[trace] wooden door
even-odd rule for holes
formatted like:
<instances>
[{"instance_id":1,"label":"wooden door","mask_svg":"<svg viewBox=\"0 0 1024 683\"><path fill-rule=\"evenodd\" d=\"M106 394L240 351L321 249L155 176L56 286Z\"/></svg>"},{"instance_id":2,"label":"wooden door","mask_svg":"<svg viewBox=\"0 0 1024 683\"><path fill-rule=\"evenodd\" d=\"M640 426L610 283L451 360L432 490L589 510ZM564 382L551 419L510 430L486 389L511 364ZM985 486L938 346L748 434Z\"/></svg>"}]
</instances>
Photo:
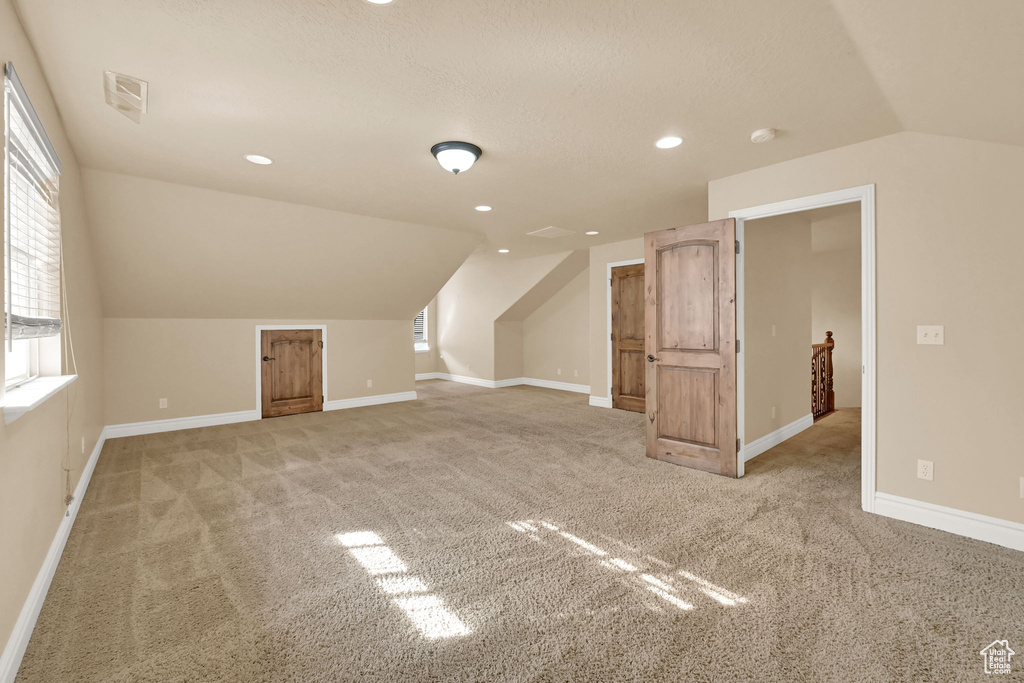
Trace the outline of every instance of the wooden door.
<instances>
[{"instance_id":1,"label":"wooden door","mask_svg":"<svg viewBox=\"0 0 1024 683\"><path fill-rule=\"evenodd\" d=\"M263 418L319 411L323 410L322 379L322 359L323 347L320 329L308 330L263 330L261 336L262 390L262 414Z\"/></svg>"},{"instance_id":2,"label":"wooden door","mask_svg":"<svg viewBox=\"0 0 1024 683\"><path fill-rule=\"evenodd\" d=\"M645 268L644 263L613 268L611 277L612 317L611 343L612 347L612 407L637 412L645 412L644 316L644 279Z\"/></svg>"},{"instance_id":3,"label":"wooden door","mask_svg":"<svg viewBox=\"0 0 1024 683\"><path fill-rule=\"evenodd\" d=\"M720 221L650 233L645 236L646 294L645 317L647 444L647 456L665 461L732 477L737 476L737 464L735 223L734 218Z\"/></svg>"}]
</instances>

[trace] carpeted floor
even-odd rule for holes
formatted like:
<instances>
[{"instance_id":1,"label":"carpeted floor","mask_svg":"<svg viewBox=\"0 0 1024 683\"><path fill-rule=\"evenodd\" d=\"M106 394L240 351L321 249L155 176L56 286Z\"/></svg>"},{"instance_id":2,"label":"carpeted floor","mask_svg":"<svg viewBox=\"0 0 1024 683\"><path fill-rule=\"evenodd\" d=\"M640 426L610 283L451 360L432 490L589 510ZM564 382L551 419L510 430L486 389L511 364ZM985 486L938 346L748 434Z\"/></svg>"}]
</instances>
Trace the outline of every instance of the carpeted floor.
<instances>
[{"instance_id":1,"label":"carpeted floor","mask_svg":"<svg viewBox=\"0 0 1024 683\"><path fill-rule=\"evenodd\" d=\"M586 396L527 387L490 390L437 381L419 383L420 401L107 441L22 665L18 681L394 681L969 680L985 678L979 651L998 637L1024 653L1024 554L868 514L859 509L859 414L843 410L750 463L745 479L732 480L649 460L643 456L643 416L586 406Z\"/></svg>"}]
</instances>

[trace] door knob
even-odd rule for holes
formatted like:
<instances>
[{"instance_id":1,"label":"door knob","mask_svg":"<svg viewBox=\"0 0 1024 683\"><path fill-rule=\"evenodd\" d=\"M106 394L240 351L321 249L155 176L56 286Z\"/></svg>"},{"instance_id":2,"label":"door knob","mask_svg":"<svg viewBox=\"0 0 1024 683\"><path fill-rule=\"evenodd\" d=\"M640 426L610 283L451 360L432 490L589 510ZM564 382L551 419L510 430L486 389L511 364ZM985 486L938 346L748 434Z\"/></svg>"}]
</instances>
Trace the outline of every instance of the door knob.
<instances>
[{"instance_id":1,"label":"door knob","mask_svg":"<svg viewBox=\"0 0 1024 683\"><path fill-rule=\"evenodd\" d=\"M272 358L267 356L263 356L262 360L266 362L267 361L276 360L276 358Z\"/></svg>"},{"instance_id":2,"label":"door knob","mask_svg":"<svg viewBox=\"0 0 1024 683\"><path fill-rule=\"evenodd\" d=\"M654 362L658 360L660 360L659 359L652 355L648 355L647 357L647 361L650 362Z\"/></svg>"}]
</instances>

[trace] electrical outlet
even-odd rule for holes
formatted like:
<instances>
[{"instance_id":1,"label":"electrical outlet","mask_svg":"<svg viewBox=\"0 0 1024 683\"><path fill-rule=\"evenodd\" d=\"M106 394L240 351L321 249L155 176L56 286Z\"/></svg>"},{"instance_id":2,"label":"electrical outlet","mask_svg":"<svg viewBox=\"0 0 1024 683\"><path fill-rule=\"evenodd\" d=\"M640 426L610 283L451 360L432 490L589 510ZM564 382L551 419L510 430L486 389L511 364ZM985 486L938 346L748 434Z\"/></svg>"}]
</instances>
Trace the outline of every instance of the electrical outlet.
<instances>
[{"instance_id":1,"label":"electrical outlet","mask_svg":"<svg viewBox=\"0 0 1024 683\"><path fill-rule=\"evenodd\" d=\"M166 409L168 406L168 399L166 398L160 398L159 401L159 408L162 409Z\"/></svg>"},{"instance_id":2,"label":"electrical outlet","mask_svg":"<svg viewBox=\"0 0 1024 683\"><path fill-rule=\"evenodd\" d=\"M574 377L578 377L579 373L578 374L578 370L574 370Z\"/></svg>"},{"instance_id":3,"label":"electrical outlet","mask_svg":"<svg viewBox=\"0 0 1024 683\"><path fill-rule=\"evenodd\" d=\"M934 472L934 465L932 461L918 460L917 469L917 477L924 480L931 481L933 480Z\"/></svg>"},{"instance_id":4,"label":"electrical outlet","mask_svg":"<svg viewBox=\"0 0 1024 683\"><path fill-rule=\"evenodd\" d=\"M561 368L557 368L557 375L559 375L559 377L562 373Z\"/></svg>"},{"instance_id":5,"label":"electrical outlet","mask_svg":"<svg viewBox=\"0 0 1024 683\"><path fill-rule=\"evenodd\" d=\"M944 326L933 326L919 325L917 328L917 344L932 345L944 345Z\"/></svg>"},{"instance_id":6,"label":"electrical outlet","mask_svg":"<svg viewBox=\"0 0 1024 683\"><path fill-rule=\"evenodd\" d=\"M772 406L771 411L771 418L774 419L776 418L777 410L776 406Z\"/></svg>"},{"instance_id":7,"label":"electrical outlet","mask_svg":"<svg viewBox=\"0 0 1024 683\"><path fill-rule=\"evenodd\" d=\"M777 328L775 324L771 324L771 335L772 337L776 337L777 333Z\"/></svg>"},{"instance_id":8,"label":"electrical outlet","mask_svg":"<svg viewBox=\"0 0 1024 683\"><path fill-rule=\"evenodd\" d=\"M373 380L372 379L368 379L367 382L367 386L368 388L372 388L373 384Z\"/></svg>"},{"instance_id":9,"label":"electrical outlet","mask_svg":"<svg viewBox=\"0 0 1024 683\"><path fill-rule=\"evenodd\" d=\"M85 438L83 435L81 438L81 453L84 454L86 449L86 445ZM1024 491L1024 478L1022 478L1022 491ZM1021 496L1024 497L1024 495Z\"/></svg>"},{"instance_id":10,"label":"electrical outlet","mask_svg":"<svg viewBox=\"0 0 1024 683\"><path fill-rule=\"evenodd\" d=\"M1023 500L1024 498L1024 477L1020 477L1020 496Z\"/></svg>"}]
</instances>

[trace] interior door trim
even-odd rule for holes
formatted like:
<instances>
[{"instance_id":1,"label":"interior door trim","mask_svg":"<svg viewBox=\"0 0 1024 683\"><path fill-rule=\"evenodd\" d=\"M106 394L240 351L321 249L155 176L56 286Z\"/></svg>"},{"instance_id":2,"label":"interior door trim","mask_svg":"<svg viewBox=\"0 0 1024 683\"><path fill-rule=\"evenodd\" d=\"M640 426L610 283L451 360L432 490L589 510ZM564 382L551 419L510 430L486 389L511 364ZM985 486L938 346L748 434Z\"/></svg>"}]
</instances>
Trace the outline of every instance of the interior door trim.
<instances>
[{"instance_id":1,"label":"interior door trim","mask_svg":"<svg viewBox=\"0 0 1024 683\"><path fill-rule=\"evenodd\" d=\"M262 331L267 330L285 331L290 330L320 330L324 350L321 354L322 372L322 389L325 405L328 398L328 360L329 350L326 324L303 325L299 324L279 324L275 325L255 325L255 374L256 380L255 389L257 413L262 417Z\"/></svg>"},{"instance_id":2,"label":"interior door trim","mask_svg":"<svg viewBox=\"0 0 1024 683\"><path fill-rule=\"evenodd\" d=\"M859 202L861 206L861 323L862 345L862 402L861 469L862 509L868 512L875 512L877 445L877 352L876 327L877 306L876 293L876 217L875 184L871 184L841 190L732 211L727 216L736 219L737 241L741 247L736 259L737 339L744 340L744 221L851 203ZM745 387L744 354L746 345L742 344L737 357L737 431L742 443L737 455L737 476L743 476L746 444L742 441L745 423L744 408Z\"/></svg>"},{"instance_id":3,"label":"interior door trim","mask_svg":"<svg viewBox=\"0 0 1024 683\"><path fill-rule=\"evenodd\" d=\"M606 263L606 330L604 339L607 349L606 357L607 389L607 407L612 408L612 359L613 351L611 342L612 328L612 289L611 285L612 269L616 267L641 264L646 263L644 258L625 260Z\"/></svg>"}]
</instances>

